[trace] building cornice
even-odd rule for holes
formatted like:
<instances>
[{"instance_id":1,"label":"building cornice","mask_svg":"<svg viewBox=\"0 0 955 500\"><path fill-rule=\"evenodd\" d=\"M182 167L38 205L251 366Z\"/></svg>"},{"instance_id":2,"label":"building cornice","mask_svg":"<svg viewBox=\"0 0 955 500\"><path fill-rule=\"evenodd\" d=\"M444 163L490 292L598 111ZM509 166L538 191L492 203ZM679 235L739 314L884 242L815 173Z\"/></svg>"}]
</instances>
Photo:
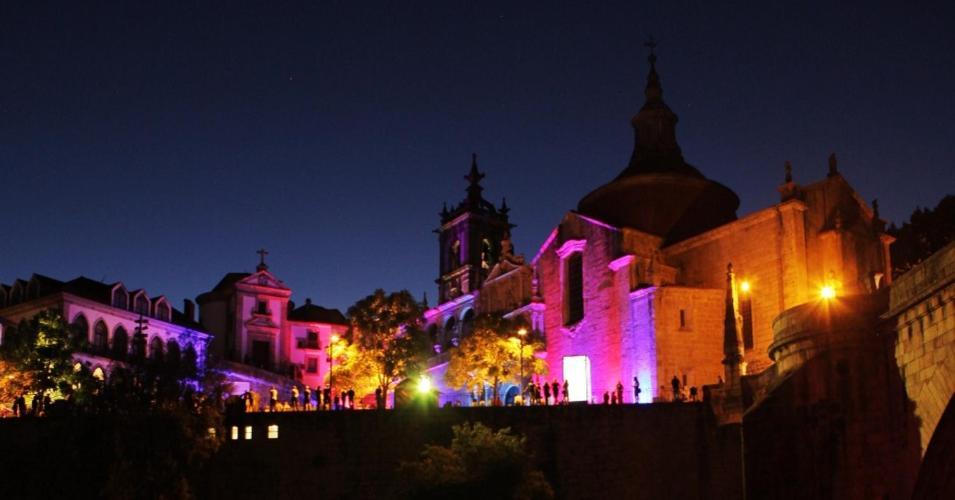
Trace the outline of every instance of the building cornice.
<instances>
[{"instance_id":1,"label":"building cornice","mask_svg":"<svg viewBox=\"0 0 955 500\"><path fill-rule=\"evenodd\" d=\"M724 237L729 234L775 218L779 212L794 211L802 212L808 209L805 203L800 200L792 199L756 212L696 236L661 249L666 255L678 254Z\"/></svg>"},{"instance_id":2,"label":"building cornice","mask_svg":"<svg viewBox=\"0 0 955 500\"><path fill-rule=\"evenodd\" d=\"M583 239L573 239L567 240L556 251L557 255L562 259L566 258L573 253L579 252L583 252L586 246L587 240Z\"/></svg>"}]
</instances>

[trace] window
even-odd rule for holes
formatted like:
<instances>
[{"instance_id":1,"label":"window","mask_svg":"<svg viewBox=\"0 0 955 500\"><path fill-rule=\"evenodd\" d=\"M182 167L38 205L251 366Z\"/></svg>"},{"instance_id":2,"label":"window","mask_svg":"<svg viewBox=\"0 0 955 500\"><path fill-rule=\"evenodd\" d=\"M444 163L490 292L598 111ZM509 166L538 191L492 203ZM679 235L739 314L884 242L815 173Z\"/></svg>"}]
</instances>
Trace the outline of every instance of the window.
<instances>
[{"instance_id":1,"label":"window","mask_svg":"<svg viewBox=\"0 0 955 500\"><path fill-rule=\"evenodd\" d=\"M317 373L318 369L318 359L313 357L309 357L311 358L307 358L306 365L306 372L312 374Z\"/></svg>"},{"instance_id":2,"label":"window","mask_svg":"<svg viewBox=\"0 0 955 500\"><path fill-rule=\"evenodd\" d=\"M214 439L216 436L216 429L213 427L209 427L207 431L208 433L208 437Z\"/></svg>"},{"instance_id":3,"label":"window","mask_svg":"<svg viewBox=\"0 0 955 500\"><path fill-rule=\"evenodd\" d=\"M239 429L238 426L232 426L231 429L231 436L230 436L232 440L238 440L239 433Z\"/></svg>"},{"instance_id":4,"label":"window","mask_svg":"<svg viewBox=\"0 0 955 500\"><path fill-rule=\"evenodd\" d=\"M278 425L274 424L267 426L267 438L270 439L277 439L279 436L279 429Z\"/></svg>"},{"instance_id":5,"label":"window","mask_svg":"<svg viewBox=\"0 0 955 500\"><path fill-rule=\"evenodd\" d=\"M679 310L679 315L680 329L686 329L687 325L687 317L686 312L683 308Z\"/></svg>"},{"instance_id":6,"label":"window","mask_svg":"<svg viewBox=\"0 0 955 500\"><path fill-rule=\"evenodd\" d=\"M490 270L490 268L493 263L492 247L490 241L487 239L482 239L481 248L481 264L482 268L486 270Z\"/></svg>"},{"instance_id":7,"label":"window","mask_svg":"<svg viewBox=\"0 0 955 500\"><path fill-rule=\"evenodd\" d=\"M159 362L162 361L164 353L164 344L162 340L158 336L154 336L150 342L149 357L155 361Z\"/></svg>"},{"instance_id":8,"label":"window","mask_svg":"<svg viewBox=\"0 0 955 500\"><path fill-rule=\"evenodd\" d=\"M460 241L456 239L452 243L449 247L448 258L449 271L456 269L461 265L460 251L461 245Z\"/></svg>"},{"instance_id":9,"label":"window","mask_svg":"<svg viewBox=\"0 0 955 500\"><path fill-rule=\"evenodd\" d=\"M135 300L135 312L144 315L149 315L150 308L149 305L149 301L144 294L139 294Z\"/></svg>"},{"instance_id":10,"label":"window","mask_svg":"<svg viewBox=\"0 0 955 500\"><path fill-rule=\"evenodd\" d=\"M319 336L318 332L312 331L308 331L307 334L306 344L306 348L311 349L320 349Z\"/></svg>"},{"instance_id":11,"label":"window","mask_svg":"<svg viewBox=\"0 0 955 500\"><path fill-rule=\"evenodd\" d=\"M575 252L566 258L564 263L565 267L564 282L565 290L564 325L571 325L580 321L584 315L582 261L582 252Z\"/></svg>"},{"instance_id":12,"label":"window","mask_svg":"<svg viewBox=\"0 0 955 500\"><path fill-rule=\"evenodd\" d=\"M93 370L92 374L92 377L97 380L101 382L105 381L105 373L102 367L97 367Z\"/></svg>"},{"instance_id":13,"label":"window","mask_svg":"<svg viewBox=\"0 0 955 500\"><path fill-rule=\"evenodd\" d=\"M752 349L754 345L752 306L751 296L747 293L740 298L740 311L742 318L742 333L744 349Z\"/></svg>"},{"instance_id":14,"label":"window","mask_svg":"<svg viewBox=\"0 0 955 500\"><path fill-rule=\"evenodd\" d=\"M255 313L260 314L269 314L268 309L268 305L267 301L262 300L258 300L256 306Z\"/></svg>"},{"instance_id":15,"label":"window","mask_svg":"<svg viewBox=\"0 0 955 500\"><path fill-rule=\"evenodd\" d=\"M86 343L88 342L89 326L85 316L79 314L70 325L72 337L76 347L81 348L85 348Z\"/></svg>"},{"instance_id":16,"label":"window","mask_svg":"<svg viewBox=\"0 0 955 500\"><path fill-rule=\"evenodd\" d=\"M113 293L112 303L113 307L119 308L124 310L128 308L128 298L126 290L122 287L118 287Z\"/></svg>"},{"instance_id":17,"label":"window","mask_svg":"<svg viewBox=\"0 0 955 500\"><path fill-rule=\"evenodd\" d=\"M245 426L244 431L244 439L247 440L251 440L252 438L252 426Z\"/></svg>"},{"instance_id":18,"label":"window","mask_svg":"<svg viewBox=\"0 0 955 500\"><path fill-rule=\"evenodd\" d=\"M165 302L161 302L156 308L156 318L163 321L169 321L169 306Z\"/></svg>"},{"instance_id":19,"label":"window","mask_svg":"<svg viewBox=\"0 0 955 500\"><path fill-rule=\"evenodd\" d=\"M129 340L127 332L123 326L118 326L114 333L112 343L112 355L117 359L125 359L129 349L128 342Z\"/></svg>"},{"instance_id":20,"label":"window","mask_svg":"<svg viewBox=\"0 0 955 500\"><path fill-rule=\"evenodd\" d=\"M93 342L93 347L95 352L106 352L108 345L108 330L106 324L101 320L94 325Z\"/></svg>"}]
</instances>

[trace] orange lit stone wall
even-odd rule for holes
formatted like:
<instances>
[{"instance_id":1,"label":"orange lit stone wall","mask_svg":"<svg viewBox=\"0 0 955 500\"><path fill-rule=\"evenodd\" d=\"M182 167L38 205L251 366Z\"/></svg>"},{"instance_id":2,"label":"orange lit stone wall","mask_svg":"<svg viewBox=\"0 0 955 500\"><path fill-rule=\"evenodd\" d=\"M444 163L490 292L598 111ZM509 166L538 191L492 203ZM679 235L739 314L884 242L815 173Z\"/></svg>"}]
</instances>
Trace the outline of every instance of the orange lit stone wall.
<instances>
[{"instance_id":1,"label":"orange lit stone wall","mask_svg":"<svg viewBox=\"0 0 955 500\"><path fill-rule=\"evenodd\" d=\"M943 412L955 393L955 303L955 243L948 246L902 276L892 285L890 297L890 311L888 317L893 318L897 335L895 354L909 398L915 402L915 410L920 422L921 449L924 454Z\"/></svg>"}]
</instances>

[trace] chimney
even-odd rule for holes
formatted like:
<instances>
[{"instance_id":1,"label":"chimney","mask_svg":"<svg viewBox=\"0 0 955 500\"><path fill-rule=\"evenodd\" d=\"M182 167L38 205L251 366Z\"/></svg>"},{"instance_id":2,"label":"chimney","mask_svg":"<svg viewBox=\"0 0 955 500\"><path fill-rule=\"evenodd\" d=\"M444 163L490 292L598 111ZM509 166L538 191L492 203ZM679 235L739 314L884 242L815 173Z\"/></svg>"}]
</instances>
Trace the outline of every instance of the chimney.
<instances>
[{"instance_id":1,"label":"chimney","mask_svg":"<svg viewBox=\"0 0 955 500\"><path fill-rule=\"evenodd\" d=\"M188 299L184 299L184 305L183 312L185 316L188 321L195 321L195 306L194 302Z\"/></svg>"}]
</instances>

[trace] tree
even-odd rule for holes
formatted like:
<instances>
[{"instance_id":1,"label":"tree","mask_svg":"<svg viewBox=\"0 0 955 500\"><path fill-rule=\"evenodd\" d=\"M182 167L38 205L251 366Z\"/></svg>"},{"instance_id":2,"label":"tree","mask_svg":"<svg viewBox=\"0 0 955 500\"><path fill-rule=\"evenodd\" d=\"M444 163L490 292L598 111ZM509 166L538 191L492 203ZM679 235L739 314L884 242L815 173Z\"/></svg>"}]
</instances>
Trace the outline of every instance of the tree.
<instances>
[{"instance_id":1,"label":"tree","mask_svg":"<svg viewBox=\"0 0 955 500\"><path fill-rule=\"evenodd\" d=\"M903 223L900 228L893 225L889 227L888 233L895 237L896 241L891 245L891 253L894 275L898 276L905 272L955 239L955 195L946 195L937 205L934 209L930 210L917 207L910 217L909 221Z\"/></svg>"},{"instance_id":2,"label":"tree","mask_svg":"<svg viewBox=\"0 0 955 500\"><path fill-rule=\"evenodd\" d=\"M526 438L511 433L509 427L495 431L478 422L472 424L466 423L452 427L453 437L449 447L426 445L418 461L404 462L399 466L398 475L405 498L423 499L454 498L474 498L551 499L554 493L541 471L535 467L533 457L526 450Z\"/></svg>"},{"instance_id":3,"label":"tree","mask_svg":"<svg viewBox=\"0 0 955 500\"><path fill-rule=\"evenodd\" d=\"M28 391L57 400L71 398L77 390L91 385L93 380L90 373L72 358L76 347L76 338L65 323L60 313L54 310L47 310L38 314L28 321L21 321L15 335L11 335L11 342L4 351L3 356L5 360L12 364L18 374L7 374L19 377Z\"/></svg>"},{"instance_id":4,"label":"tree","mask_svg":"<svg viewBox=\"0 0 955 500\"><path fill-rule=\"evenodd\" d=\"M523 354L523 370L525 377L536 375L545 375L547 371L546 362L533 354L545 349L539 334L529 331L524 341L522 354L518 331L526 326L522 320L513 320L494 315L485 314L477 317L471 334L463 338L457 347L451 350L450 360L445 380L450 386L465 389L480 386L489 385L492 389L492 401L496 404L500 404L499 391L501 383L510 382L520 384L521 358Z\"/></svg>"},{"instance_id":5,"label":"tree","mask_svg":"<svg viewBox=\"0 0 955 500\"><path fill-rule=\"evenodd\" d=\"M426 335L421 328L423 308L407 290L387 294L379 288L372 294L359 301L348 310L351 326L348 334L352 342L362 350L362 362L368 366L373 376L376 388L381 389L381 398L378 402L379 407L383 407L389 392L396 383L418 372L428 353L429 343Z\"/></svg>"},{"instance_id":6,"label":"tree","mask_svg":"<svg viewBox=\"0 0 955 500\"><path fill-rule=\"evenodd\" d=\"M333 367L333 381L338 388L344 388L353 389L357 395L366 395L374 392L378 385L376 358L356 344L342 340L332 346ZM325 384L328 385L328 376L326 372Z\"/></svg>"}]
</instances>

